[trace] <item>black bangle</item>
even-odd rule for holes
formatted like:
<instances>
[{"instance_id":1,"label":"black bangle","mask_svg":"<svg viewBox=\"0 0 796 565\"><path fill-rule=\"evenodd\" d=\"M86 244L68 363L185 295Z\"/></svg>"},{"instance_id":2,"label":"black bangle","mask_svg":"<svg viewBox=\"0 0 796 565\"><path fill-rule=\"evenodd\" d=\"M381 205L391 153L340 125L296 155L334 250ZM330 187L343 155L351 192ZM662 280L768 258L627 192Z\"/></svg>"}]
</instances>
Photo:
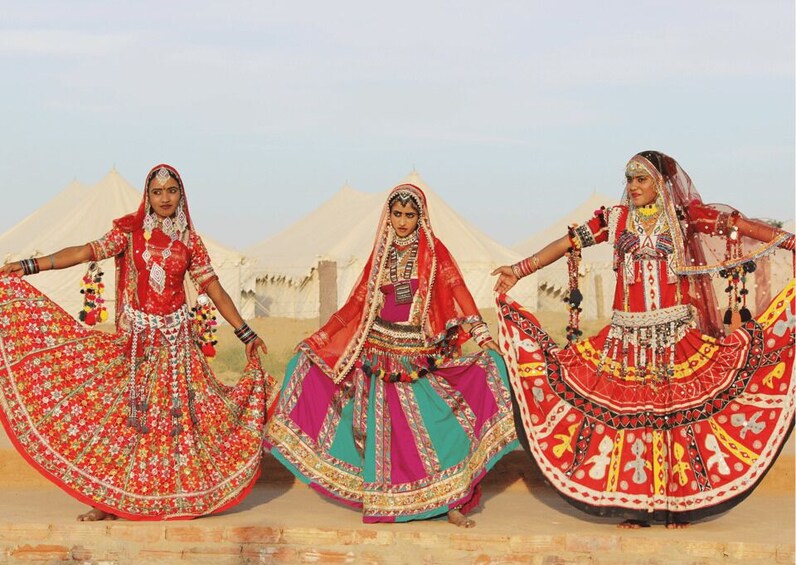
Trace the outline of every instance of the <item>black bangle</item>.
<instances>
[{"instance_id":1,"label":"black bangle","mask_svg":"<svg viewBox=\"0 0 796 565\"><path fill-rule=\"evenodd\" d=\"M34 258L30 258L21 260L20 262L24 275L28 275L37 274L40 270L37 262Z\"/></svg>"},{"instance_id":2,"label":"black bangle","mask_svg":"<svg viewBox=\"0 0 796 565\"><path fill-rule=\"evenodd\" d=\"M258 336L245 322L242 326L234 331L235 335L245 344L247 344L253 341L258 338Z\"/></svg>"}]
</instances>

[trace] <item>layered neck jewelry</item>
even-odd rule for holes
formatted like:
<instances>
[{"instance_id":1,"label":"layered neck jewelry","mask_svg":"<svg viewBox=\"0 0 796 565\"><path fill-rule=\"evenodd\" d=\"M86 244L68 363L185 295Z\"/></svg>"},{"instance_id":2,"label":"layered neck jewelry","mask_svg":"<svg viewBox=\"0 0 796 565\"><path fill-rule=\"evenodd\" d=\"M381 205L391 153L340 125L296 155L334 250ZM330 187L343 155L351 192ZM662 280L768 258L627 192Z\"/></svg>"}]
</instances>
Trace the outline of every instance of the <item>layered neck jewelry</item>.
<instances>
[{"instance_id":1,"label":"layered neck jewelry","mask_svg":"<svg viewBox=\"0 0 796 565\"><path fill-rule=\"evenodd\" d=\"M403 238L397 235L396 233L393 240L393 244L401 247L405 247L411 244L417 243L419 239L418 235L418 231L416 228L411 234Z\"/></svg>"},{"instance_id":2,"label":"layered neck jewelry","mask_svg":"<svg viewBox=\"0 0 796 565\"><path fill-rule=\"evenodd\" d=\"M149 213L145 217L143 222L145 249L142 255L149 271L149 284L151 288L161 295L165 289L166 277L165 265L167 260L172 254L172 246L176 240L181 239L182 235L189 227L182 200L178 203L178 211L174 218L168 217L161 220L151 208ZM159 253L162 258L162 264L156 261L157 252L153 253L149 243L153 232L158 227L169 239L168 246Z\"/></svg>"},{"instance_id":3,"label":"layered neck jewelry","mask_svg":"<svg viewBox=\"0 0 796 565\"><path fill-rule=\"evenodd\" d=\"M637 212L642 216L648 218L654 216L658 214L660 210L657 204L657 201L653 201L652 203L636 208Z\"/></svg>"},{"instance_id":4,"label":"layered neck jewelry","mask_svg":"<svg viewBox=\"0 0 796 565\"><path fill-rule=\"evenodd\" d=\"M390 249L389 256L389 266L390 280L393 284L396 304L406 304L411 303L412 299L411 278L418 251L418 245L417 230L413 234L403 239L407 243L397 244L397 237ZM400 260L397 245L406 246L412 246L408 249L401 254L402 258L408 251L409 256L403 271L403 276L399 282L398 269Z\"/></svg>"},{"instance_id":5,"label":"layered neck jewelry","mask_svg":"<svg viewBox=\"0 0 796 565\"><path fill-rule=\"evenodd\" d=\"M659 203L661 197L657 196L653 202L643 206L633 207L633 218L634 224L642 229L645 233L650 234L657 229L660 221L662 208Z\"/></svg>"}]
</instances>

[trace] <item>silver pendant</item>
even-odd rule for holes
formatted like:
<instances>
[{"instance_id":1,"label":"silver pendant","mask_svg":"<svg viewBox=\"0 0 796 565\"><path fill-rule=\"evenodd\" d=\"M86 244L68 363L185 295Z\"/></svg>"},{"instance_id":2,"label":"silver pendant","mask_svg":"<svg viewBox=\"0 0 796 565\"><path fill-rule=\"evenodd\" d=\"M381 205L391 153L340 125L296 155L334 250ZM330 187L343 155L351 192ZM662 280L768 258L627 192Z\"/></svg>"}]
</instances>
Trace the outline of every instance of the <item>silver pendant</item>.
<instances>
[{"instance_id":1,"label":"silver pendant","mask_svg":"<svg viewBox=\"0 0 796 565\"><path fill-rule=\"evenodd\" d=\"M165 289L166 271L158 263L153 263L150 269L149 283L151 288L152 288L161 295Z\"/></svg>"},{"instance_id":2,"label":"silver pendant","mask_svg":"<svg viewBox=\"0 0 796 565\"><path fill-rule=\"evenodd\" d=\"M412 292L411 285L409 281L394 283L395 303L399 305L411 303L413 297Z\"/></svg>"}]
</instances>

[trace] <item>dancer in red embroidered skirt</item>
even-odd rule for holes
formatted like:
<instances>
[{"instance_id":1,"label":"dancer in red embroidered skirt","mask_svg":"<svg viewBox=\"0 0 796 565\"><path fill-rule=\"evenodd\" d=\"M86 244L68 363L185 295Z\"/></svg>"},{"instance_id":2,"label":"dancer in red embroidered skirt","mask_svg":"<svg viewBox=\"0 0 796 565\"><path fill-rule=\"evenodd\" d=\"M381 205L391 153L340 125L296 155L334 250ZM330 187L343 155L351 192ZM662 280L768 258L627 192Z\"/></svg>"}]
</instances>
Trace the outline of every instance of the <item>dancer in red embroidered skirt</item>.
<instances>
[{"instance_id":1,"label":"dancer in red embroidered skirt","mask_svg":"<svg viewBox=\"0 0 796 565\"><path fill-rule=\"evenodd\" d=\"M570 503L592 514L627 518L622 527L642 527L661 520L669 527L681 527L694 520L729 509L749 495L773 463L793 427L794 410L794 284L793 280L754 320L746 306L746 275L754 270L754 260L781 248L793 251L794 235L745 218L730 207L703 204L686 173L669 156L653 151L636 154L626 166L627 186L621 205L597 212L595 217L518 264L497 269L496 291L506 293L520 278L569 254L571 282L576 282L580 248L606 241L614 246L614 267L617 279L611 324L595 336L580 342L577 319L580 296L575 283L570 285L570 344L560 349L530 312L503 294L498 299L502 346L506 354L526 446L547 478ZM725 277L730 302L723 321L734 328L725 336L710 277Z\"/></svg>"},{"instance_id":2,"label":"dancer in red embroidered skirt","mask_svg":"<svg viewBox=\"0 0 796 565\"><path fill-rule=\"evenodd\" d=\"M263 431L269 398L275 390L272 378L261 370L257 351L267 352L264 343L244 322L230 298L218 282L205 247L192 225L182 181L174 168L160 164L149 172L139 210L114 221L111 231L87 245L66 248L54 254L4 265L0 272L0 418L14 445L37 470L75 497L94 507L78 519L96 520L120 517L137 520L185 519L218 512L237 504L246 496L259 475ZM116 258L116 335L85 328L19 276L109 258ZM246 346L248 364L239 383L233 387L222 385L215 377L196 341L183 284L187 272L200 292L206 293Z\"/></svg>"}]
</instances>

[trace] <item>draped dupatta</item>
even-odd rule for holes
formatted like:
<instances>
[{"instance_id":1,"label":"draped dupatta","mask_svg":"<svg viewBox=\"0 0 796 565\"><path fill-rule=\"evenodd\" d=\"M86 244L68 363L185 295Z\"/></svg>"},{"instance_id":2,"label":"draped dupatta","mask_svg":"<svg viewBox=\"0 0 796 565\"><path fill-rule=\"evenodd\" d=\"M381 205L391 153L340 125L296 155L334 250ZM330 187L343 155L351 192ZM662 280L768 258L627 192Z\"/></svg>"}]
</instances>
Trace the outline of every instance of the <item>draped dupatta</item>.
<instances>
[{"instance_id":1,"label":"draped dupatta","mask_svg":"<svg viewBox=\"0 0 796 565\"><path fill-rule=\"evenodd\" d=\"M356 363L381 305L379 285L388 267L389 250L396 236L390 222L390 203L396 192L410 195L414 204L419 207L417 264L419 284L415 299L420 301L418 310L421 314L421 322L424 339L428 345L444 345L457 348L470 336L460 328L462 323L473 323L481 320L477 307L464 282L461 272L445 246L435 236L432 229L425 196L421 189L412 184L403 184L392 189L382 210L372 251L362 273L343 307L338 310L323 327L298 346L331 378L337 383L343 380Z\"/></svg>"},{"instance_id":2,"label":"draped dupatta","mask_svg":"<svg viewBox=\"0 0 796 565\"><path fill-rule=\"evenodd\" d=\"M730 259L726 258L727 233L715 228L719 216L736 215L751 224L760 223L746 218L733 208L724 204L705 204L689 176L672 157L656 151L645 151L634 156L628 164L638 163L652 175L656 183L659 201L671 231L673 243L673 253L671 268L675 274L688 277L690 302L698 311L701 330L713 336L723 336L724 332L711 277L725 269L732 268L775 251L778 245L792 235L784 232L771 240L763 242L744 237L740 238L741 253ZM626 189L621 202L632 210L633 204ZM711 225L710 229L699 229L707 223Z\"/></svg>"}]
</instances>

